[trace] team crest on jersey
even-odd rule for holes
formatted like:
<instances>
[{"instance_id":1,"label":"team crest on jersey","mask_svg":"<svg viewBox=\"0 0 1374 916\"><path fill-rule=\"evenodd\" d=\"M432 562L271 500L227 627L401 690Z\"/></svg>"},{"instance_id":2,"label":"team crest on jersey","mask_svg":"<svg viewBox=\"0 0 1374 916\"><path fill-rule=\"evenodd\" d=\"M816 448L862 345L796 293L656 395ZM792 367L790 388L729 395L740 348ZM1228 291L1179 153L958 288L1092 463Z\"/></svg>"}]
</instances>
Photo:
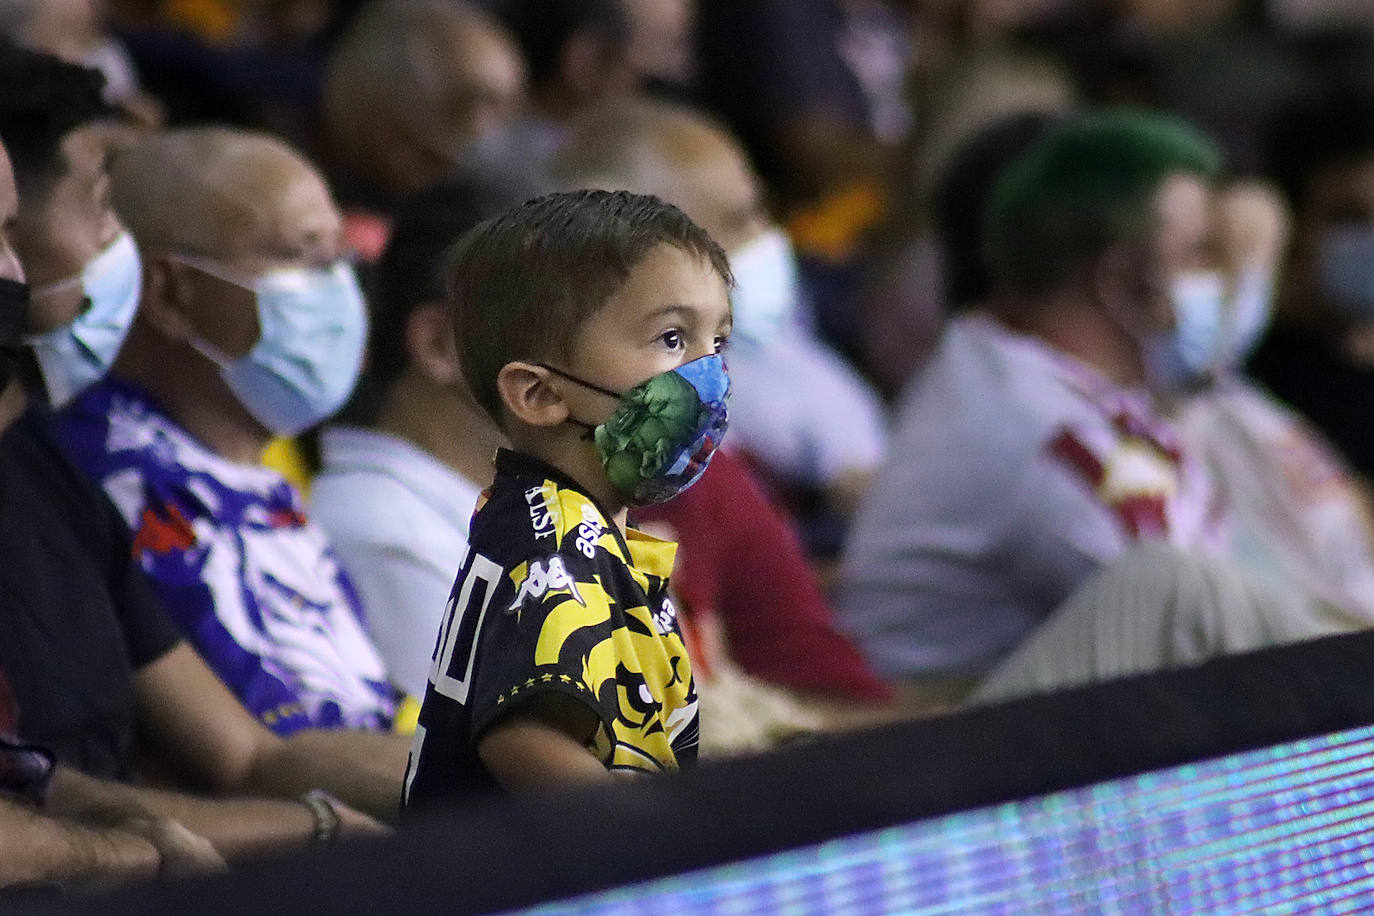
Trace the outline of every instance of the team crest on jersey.
<instances>
[{"instance_id":1,"label":"team crest on jersey","mask_svg":"<svg viewBox=\"0 0 1374 916\"><path fill-rule=\"evenodd\" d=\"M508 612L516 611L528 599L541 600L548 592L566 590L572 598L585 607L586 603L579 591L576 582L566 569L562 558L553 556L544 561L532 561L524 578L518 585L517 594L508 608Z\"/></svg>"}]
</instances>

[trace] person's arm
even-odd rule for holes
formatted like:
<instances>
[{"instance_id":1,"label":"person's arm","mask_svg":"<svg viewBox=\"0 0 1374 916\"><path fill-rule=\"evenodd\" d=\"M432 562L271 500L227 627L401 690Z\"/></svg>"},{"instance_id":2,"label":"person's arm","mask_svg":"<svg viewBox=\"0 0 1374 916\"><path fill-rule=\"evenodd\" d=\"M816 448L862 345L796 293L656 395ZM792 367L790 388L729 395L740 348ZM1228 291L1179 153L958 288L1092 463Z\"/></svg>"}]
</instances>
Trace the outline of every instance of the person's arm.
<instances>
[{"instance_id":1,"label":"person's arm","mask_svg":"<svg viewBox=\"0 0 1374 916\"><path fill-rule=\"evenodd\" d=\"M600 723L590 708L570 698L554 694L547 694L526 703L498 722L479 739L477 748L480 759L496 780L511 793L536 793L557 791L582 785L609 782L614 777L588 748Z\"/></svg>"},{"instance_id":2,"label":"person's arm","mask_svg":"<svg viewBox=\"0 0 1374 916\"><path fill-rule=\"evenodd\" d=\"M284 739L273 734L247 712L184 641L134 674L141 729L157 753L174 763L174 769L196 781L196 787L221 795L255 794L294 799L313 788L321 788L372 817L392 822L398 817L401 783L410 740L404 736L385 733L307 730Z\"/></svg>"},{"instance_id":3,"label":"person's arm","mask_svg":"<svg viewBox=\"0 0 1374 916\"><path fill-rule=\"evenodd\" d=\"M0 888L48 882L120 882L155 876L159 871L161 858L157 848L145 838L118 829L81 826L54 818L0 797Z\"/></svg>"},{"instance_id":4,"label":"person's arm","mask_svg":"<svg viewBox=\"0 0 1374 916\"><path fill-rule=\"evenodd\" d=\"M49 786L46 807L51 813L88 824L97 824L133 833L152 842L161 854L164 874L201 871L223 867L221 856L233 860L284 849L299 849L315 841L318 824L313 810L304 802L251 798L215 799L95 779L69 768L58 767ZM339 817L338 836L355 836L381 833L386 829L371 819L339 803L333 806Z\"/></svg>"}]
</instances>

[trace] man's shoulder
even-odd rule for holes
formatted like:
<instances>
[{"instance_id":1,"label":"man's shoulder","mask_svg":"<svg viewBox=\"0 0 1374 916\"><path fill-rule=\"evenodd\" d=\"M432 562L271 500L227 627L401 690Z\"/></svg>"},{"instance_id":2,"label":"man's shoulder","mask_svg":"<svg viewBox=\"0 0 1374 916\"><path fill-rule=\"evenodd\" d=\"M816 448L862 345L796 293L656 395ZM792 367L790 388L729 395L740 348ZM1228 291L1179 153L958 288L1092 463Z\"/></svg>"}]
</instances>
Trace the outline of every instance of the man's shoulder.
<instances>
[{"instance_id":1,"label":"man's shoulder","mask_svg":"<svg viewBox=\"0 0 1374 916\"><path fill-rule=\"evenodd\" d=\"M313 480L310 497L311 517L324 527L336 542L348 541L374 543L406 543L424 538L433 527L439 508L424 501L404 480L386 472L351 469L344 473L333 473L327 468ZM466 519L446 520L455 527L466 527Z\"/></svg>"},{"instance_id":2,"label":"man's shoulder","mask_svg":"<svg viewBox=\"0 0 1374 916\"><path fill-rule=\"evenodd\" d=\"M947 460L958 474L965 475L977 469L978 460L1002 455L1018 461L1042 448L1057 427L1075 415L1079 402L1044 348L998 326L991 318L980 317L957 319L949 326L935 356L910 383L899 405L890 450L894 454L921 454L923 461L939 465Z\"/></svg>"},{"instance_id":3,"label":"man's shoulder","mask_svg":"<svg viewBox=\"0 0 1374 916\"><path fill-rule=\"evenodd\" d=\"M0 455L6 487L21 487L29 494L40 496L45 504L77 524L86 525L89 520L101 514L101 493L84 472L74 464L58 441L51 412L41 408L31 408L6 430L0 440Z\"/></svg>"},{"instance_id":4,"label":"man's shoulder","mask_svg":"<svg viewBox=\"0 0 1374 916\"><path fill-rule=\"evenodd\" d=\"M87 389L54 416L53 429L63 449L73 461L94 478L102 479L114 473L129 470L142 474L183 466L193 445L189 436L167 417L141 392L132 386L107 379Z\"/></svg>"}]
</instances>

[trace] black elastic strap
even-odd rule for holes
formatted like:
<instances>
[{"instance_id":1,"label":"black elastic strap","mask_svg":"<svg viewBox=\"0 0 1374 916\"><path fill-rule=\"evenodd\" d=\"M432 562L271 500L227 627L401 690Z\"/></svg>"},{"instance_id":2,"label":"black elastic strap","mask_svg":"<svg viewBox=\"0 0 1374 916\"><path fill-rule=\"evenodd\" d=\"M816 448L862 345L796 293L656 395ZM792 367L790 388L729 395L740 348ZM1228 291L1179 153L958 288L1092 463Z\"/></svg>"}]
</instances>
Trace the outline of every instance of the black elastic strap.
<instances>
[{"instance_id":1,"label":"black elastic strap","mask_svg":"<svg viewBox=\"0 0 1374 916\"><path fill-rule=\"evenodd\" d=\"M544 363L535 364L566 379L596 392L618 400L622 397L621 393L609 389L584 380L554 366Z\"/></svg>"}]
</instances>

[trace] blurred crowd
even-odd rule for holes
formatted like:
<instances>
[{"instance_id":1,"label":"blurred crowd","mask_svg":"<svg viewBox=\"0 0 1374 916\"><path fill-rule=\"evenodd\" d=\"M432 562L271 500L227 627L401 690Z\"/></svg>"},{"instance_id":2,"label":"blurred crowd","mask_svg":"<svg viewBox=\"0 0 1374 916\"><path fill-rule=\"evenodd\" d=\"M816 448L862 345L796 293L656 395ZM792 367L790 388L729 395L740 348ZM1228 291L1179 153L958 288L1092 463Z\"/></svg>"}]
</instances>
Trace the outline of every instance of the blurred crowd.
<instances>
[{"instance_id":1,"label":"blurred crowd","mask_svg":"<svg viewBox=\"0 0 1374 916\"><path fill-rule=\"evenodd\" d=\"M724 248L733 271L730 436L696 487L631 519L680 545L672 581L700 694L704 757L757 753L788 741L1367 627L1374 608L1374 5L1349 0L0 0L0 625L0 888L101 887L135 877L213 870L242 857L388 830L472 512L506 440L464 382L445 303L445 256L465 231L540 193L589 187L651 194L679 207Z\"/></svg>"}]
</instances>

